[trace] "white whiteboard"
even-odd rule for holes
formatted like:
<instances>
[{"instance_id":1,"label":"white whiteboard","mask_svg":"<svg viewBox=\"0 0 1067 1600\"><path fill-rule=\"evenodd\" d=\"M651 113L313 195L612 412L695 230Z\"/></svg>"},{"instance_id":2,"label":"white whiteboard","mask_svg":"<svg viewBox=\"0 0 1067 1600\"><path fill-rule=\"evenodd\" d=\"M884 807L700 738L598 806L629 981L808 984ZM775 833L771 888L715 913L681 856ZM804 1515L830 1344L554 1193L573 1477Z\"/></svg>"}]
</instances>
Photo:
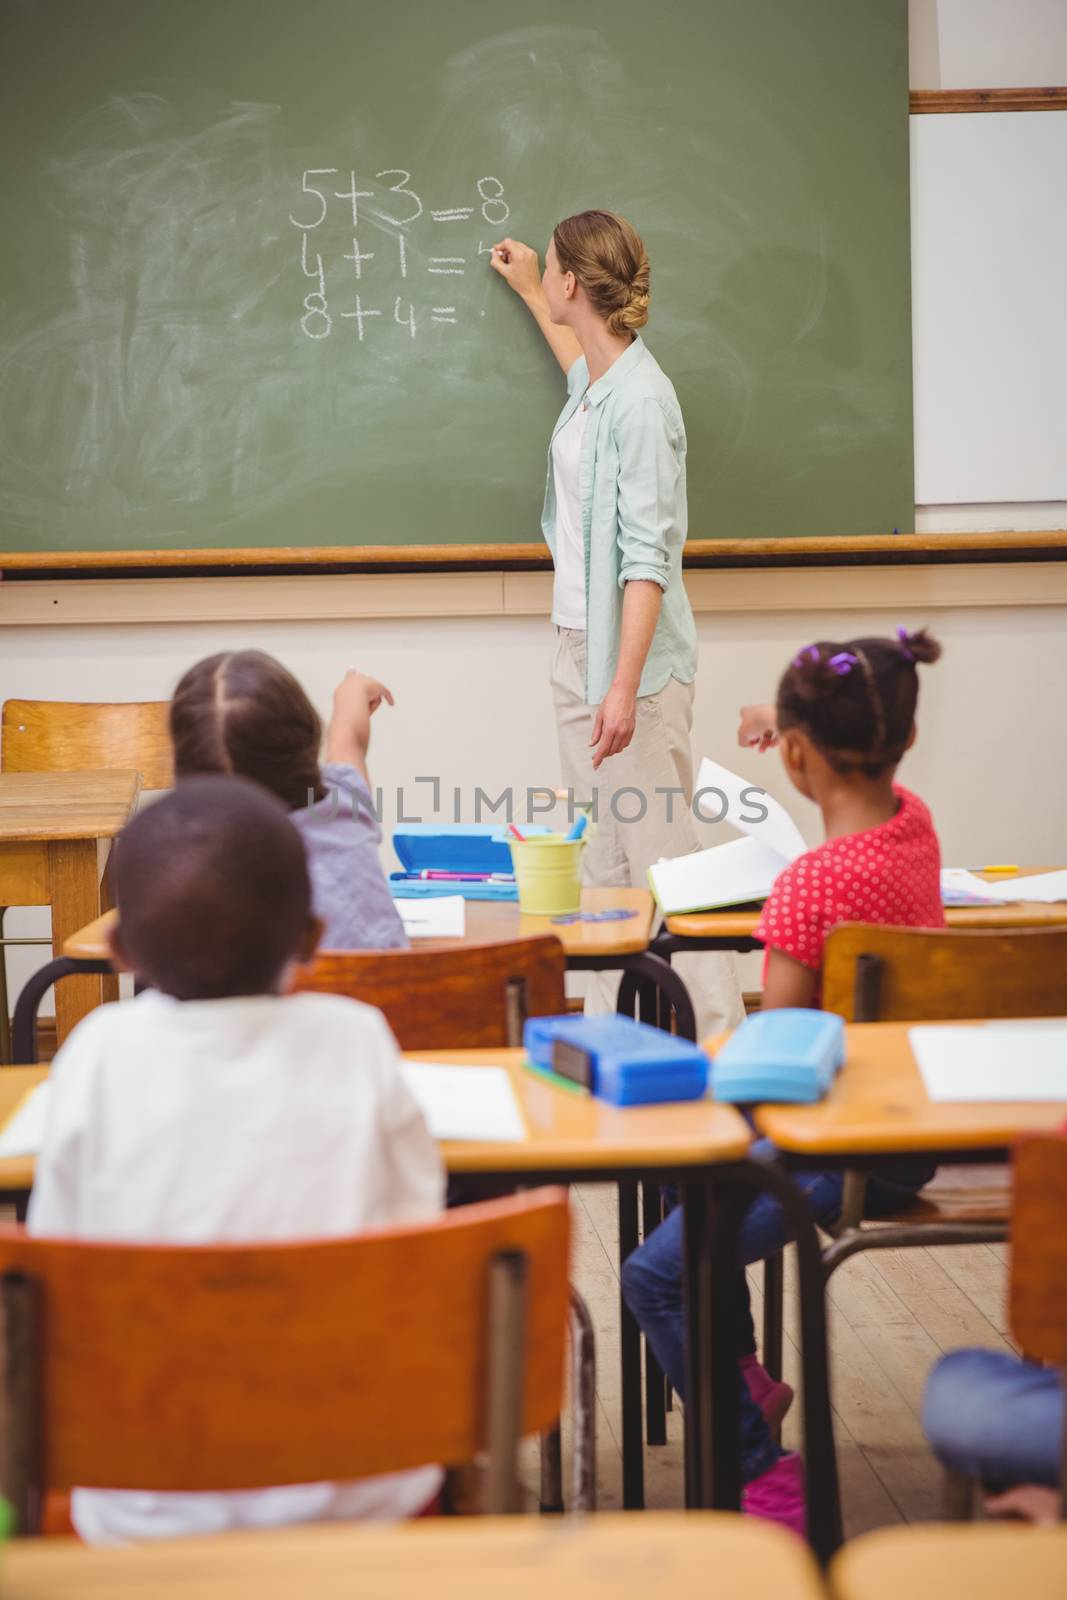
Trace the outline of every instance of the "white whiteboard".
<instances>
[{"instance_id":1,"label":"white whiteboard","mask_svg":"<svg viewBox=\"0 0 1067 1600\"><path fill-rule=\"evenodd\" d=\"M921 115L911 118L913 329L916 501L921 505L1067 500L1067 111L993 114Z\"/></svg>"}]
</instances>

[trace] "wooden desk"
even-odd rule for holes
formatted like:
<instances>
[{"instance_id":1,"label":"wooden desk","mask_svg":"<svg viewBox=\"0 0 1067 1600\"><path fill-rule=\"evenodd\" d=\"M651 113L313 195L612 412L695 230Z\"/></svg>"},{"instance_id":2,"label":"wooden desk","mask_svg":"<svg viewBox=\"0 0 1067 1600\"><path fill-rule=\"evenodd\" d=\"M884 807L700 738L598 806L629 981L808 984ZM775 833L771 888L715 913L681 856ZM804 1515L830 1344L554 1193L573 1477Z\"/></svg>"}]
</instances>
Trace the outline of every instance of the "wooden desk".
<instances>
[{"instance_id":1,"label":"wooden desk","mask_svg":"<svg viewBox=\"0 0 1067 1600\"><path fill-rule=\"evenodd\" d=\"M441 1151L449 1170L476 1183L613 1182L633 1190L639 1181L677 1183L685 1206L688 1291L686 1298L686 1423L686 1502L692 1506L731 1506L737 1495L737 1362L733 1336L737 1274L736 1227L761 1176L745 1158L753 1136L738 1110L706 1099L667 1106L613 1107L588 1095L564 1090L523 1068L523 1050L413 1051L407 1059L505 1067L526 1124L526 1138L517 1142L446 1142ZM630 1504L641 1503L640 1351L634 1342L626 1354L637 1387L622 1407L622 1449ZM24 1208L35 1164L23 1158L0 1163L0 1190ZM23 1089L46 1076L44 1067L19 1067L0 1075L0 1116L10 1109ZM829 1402L825 1402L825 1379L818 1373L804 1391L826 1410L812 1422L829 1434ZM805 1360L825 1360L821 1326L805 1320ZM798 1197L800 1248L817 1255L817 1241ZM637 1245L637 1237L624 1238L621 1231L621 1254ZM806 1309L822 1305L820 1287ZM784 1178L767 1179L796 1194ZM832 1538L821 1554L830 1555Z\"/></svg>"},{"instance_id":2,"label":"wooden desk","mask_svg":"<svg viewBox=\"0 0 1067 1600\"><path fill-rule=\"evenodd\" d=\"M585 888L582 894L582 910L627 909L637 914L621 921L554 923L551 917L522 914L516 902L472 901L466 902L466 932L462 939L417 940L417 949L426 950L501 942L551 933L561 941L568 958L606 959L645 951L651 938L655 907L651 891L640 889L609 889ZM117 917L111 910L69 936L62 947L62 954L70 959L107 960L109 953L106 933Z\"/></svg>"},{"instance_id":3,"label":"wooden desk","mask_svg":"<svg viewBox=\"0 0 1067 1600\"><path fill-rule=\"evenodd\" d=\"M1067 1526L1039 1528L1005 1523L892 1528L866 1534L851 1543L834 1558L828 1581L835 1600L897 1600L904 1593L914 1600L1000 1600L1013 1594L1029 1600L1062 1600L1067 1591Z\"/></svg>"},{"instance_id":4,"label":"wooden desk","mask_svg":"<svg viewBox=\"0 0 1067 1600\"><path fill-rule=\"evenodd\" d=\"M7 905L47 905L51 906L53 951L58 954L68 936L102 911L103 877L111 842L132 815L140 792L142 780L137 772L108 771L98 772L0 774L0 903ZM101 984L99 976L79 976L56 991L57 1037L61 1043L79 1019L101 1001Z\"/></svg>"},{"instance_id":5,"label":"wooden desk","mask_svg":"<svg viewBox=\"0 0 1067 1600\"><path fill-rule=\"evenodd\" d=\"M47 1078L49 1069L42 1066L13 1066L0 1069L0 1126L4 1123L14 1110L25 1093ZM33 1183L35 1163L32 1156L0 1158L0 1200L17 1205L20 1215L24 1213L26 1199ZM0 1556L0 1570L2 1570L2 1556Z\"/></svg>"},{"instance_id":6,"label":"wooden desk","mask_svg":"<svg viewBox=\"0 0 1067 1600\"><path fill-rule=\"evenodd\" d=\"M305 1600L500 1600L546 1600L702 1600L713 1572L716 1600L826 1600L816 1567L800 1542L780 1529L739 1516L651 1514L638 1518L608 1514L581 1521L529 1517L432 1519L387 1528L367 1523L232 1533L216 1538L148 1543L125 1549L90 1549L59 1539L18 1540L4 1548L4 1592L10 1600L189 1600Z\"/></svg>"},{"instance_id":7,"label":"wooden desk","mask_svg":"<svg viewBox=\"0 0 1067 1600\"><path fill-rule=\"evenodd\" d=\"M655 941L654 948L664 955L686 948L725 949L740 951L760 950L764 947L751 937L761 914L758 909L728 909L689 913L665 918L664 935ZM1067 903L1018 902L1004 905L945 907L946 925L950 928L1005 930L1021 928L1067 925ZM1007 883L1014 877L1062 869L1045 867L1025 867L1017 874L975 874L992 882Z\"/></svg>"},{"instance_id":8,"label":"wooden desk","mask_svg":"<svg viewBox=\"0 0 1067 1600\"><path fill-rule=\"evenodd\" d=\"M788 1157L843 1162L845 1158L935 1154L945 1159L983 1152L991 1155L1006 1151L1023 1132L1059 1130L1067 1119L1067 1092L1061 1102L1000 1103L930 1102L908 1040L909 1025L894 1023L850 1024L846 1030L846 1063L824 1102L805 1106L761 1105L755 1111L756 1126ZM709 1050L718 1041L707 1041Z\"/></svg>"},{"instance_id":9,"label":"wooden desk","mask_svg":"<svg viewBox=\"0 0 1067 1600\"><path fill-rule=\"evenodd\" d=\"M582 892L583 911L626 910L635 914L621 921L556 923L551 917L523 914L515 902L467 901L466 930L462 939L430 939L417 941L415 947L424 952L551 934L561 941L570 970L617 970L627 974L632 990L622 1003L631 1012L638 1001L643 1020L661 1021L661 999L673 1012L675 1030L687 1038L695 1038L695 1015L685 985L666 960L649 949L656 910L649 890L588 888ZM32 1040L37 1001L32 991L41 991L54 978L78 971L81 963L109 962L108 930L115 924L115 912L109 912L74 932L64 943L61 967L43 973L26 987L26 1004L17 1008L15 1033L16 1059L29 1060L25 1039Z\"/></svg>"}]
</instances>

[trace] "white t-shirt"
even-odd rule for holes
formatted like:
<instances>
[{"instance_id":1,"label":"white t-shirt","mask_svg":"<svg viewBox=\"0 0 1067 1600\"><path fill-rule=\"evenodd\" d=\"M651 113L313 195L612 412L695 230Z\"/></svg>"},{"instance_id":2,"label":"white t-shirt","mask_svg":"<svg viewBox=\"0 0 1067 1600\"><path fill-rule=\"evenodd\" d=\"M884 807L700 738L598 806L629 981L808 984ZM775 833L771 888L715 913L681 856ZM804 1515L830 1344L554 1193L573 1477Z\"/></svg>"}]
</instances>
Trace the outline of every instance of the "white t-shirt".
<instances>
[{"instance_id":1,"label":"white t-shirt","mask_svg":"<svg viewBox=\"0 0 1067 1600\"><path fill-rule=\"evenodd\" d=\"M79 1024L54 1061L46 1130L28 1214L27 1229L36 1235L144 1243L259 1243L351 1235L372 1227L430 1219L444 1206L445 1177L438 1149L400 1072L397 1046L381 1012L344 997L312 994L182 1002L148 990L135 999L102 1006ZM433 1498L442 1477L437 1466L350 1483L319 1483L239 1492L185 1494L74 1490L71 1516L80 1535L91 1543L108 1543L309 1521L405 1517L418 1512Z\"/></svg>"},{"instance_id":2,"label":"white t-shirt","mask_svg":"<svg viewBox=\"0 0 1067 1600\"><path fill-rule=\"evenodd\" d=\"M585 554L579 488L579 467L588 414L584 400L551 442L556 506L556 542L552 621L556 626L585 631L587 626Z\"/></svg>"}]
</instances>

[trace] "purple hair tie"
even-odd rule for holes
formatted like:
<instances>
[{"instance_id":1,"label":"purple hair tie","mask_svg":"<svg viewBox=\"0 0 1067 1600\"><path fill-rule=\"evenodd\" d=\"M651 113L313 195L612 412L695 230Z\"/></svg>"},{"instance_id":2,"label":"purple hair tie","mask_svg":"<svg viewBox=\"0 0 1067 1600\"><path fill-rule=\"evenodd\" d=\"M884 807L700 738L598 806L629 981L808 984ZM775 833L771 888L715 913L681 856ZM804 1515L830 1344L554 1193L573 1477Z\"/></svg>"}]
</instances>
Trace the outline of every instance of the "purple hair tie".
<instances>
[{"instance_id":1,"label":"purple hair tie","mask_svg":"<svg viewBox=\"0 0 1067 1600\"><path fill-rule=\"evenodd\" d=\"M898 625L896 632L899 643L900 650L906 660L914 664L915 660L915 656L908 646L908 641L910 637L909 633L906 627L902 625Z\"/></svg>"},{"instance_id":2,"label":"purple hair tie","mask_svg":"<svg viewBox=\"0 0 1067 1600\"><path fill-rule=\"evenodd\" d=\"M820 660L820 652L817 645L813 644L802 649L794 659L792 665L799 668L804 664L805 659L817 662Z\"/></svg>"},{"instance_id":3,"label":"purple hair tie","mask_svg":"<svg viewBox=\"0 0 1067 1600\"><path fill-rule=\"evenodd\" d=\"M840 652L829 658L828 664L839 676L849 673L854 665L858 665L858 658L848 651Z\"/></svg>"}]
</instances>

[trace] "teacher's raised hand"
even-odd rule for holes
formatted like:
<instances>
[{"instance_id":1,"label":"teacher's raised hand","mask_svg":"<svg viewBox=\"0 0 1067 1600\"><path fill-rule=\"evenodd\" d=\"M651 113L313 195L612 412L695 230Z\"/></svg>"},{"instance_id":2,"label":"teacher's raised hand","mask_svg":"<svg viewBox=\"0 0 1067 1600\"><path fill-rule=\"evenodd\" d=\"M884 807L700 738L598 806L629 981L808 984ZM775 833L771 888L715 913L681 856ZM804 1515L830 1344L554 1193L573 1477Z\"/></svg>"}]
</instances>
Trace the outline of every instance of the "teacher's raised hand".
<instances>
[{"instance_id":1,"label":"teacher's raised hand","mask_svg":"<svg viewBox=\"0 0 1067 1600\"><path fill-rule=\"evenodd\" d=\"M490 258L490 265L522 299L527 301L542 292L542 280L538 253L530 247L509 237L493 246Z\"/></svg>"}]
</instances>

